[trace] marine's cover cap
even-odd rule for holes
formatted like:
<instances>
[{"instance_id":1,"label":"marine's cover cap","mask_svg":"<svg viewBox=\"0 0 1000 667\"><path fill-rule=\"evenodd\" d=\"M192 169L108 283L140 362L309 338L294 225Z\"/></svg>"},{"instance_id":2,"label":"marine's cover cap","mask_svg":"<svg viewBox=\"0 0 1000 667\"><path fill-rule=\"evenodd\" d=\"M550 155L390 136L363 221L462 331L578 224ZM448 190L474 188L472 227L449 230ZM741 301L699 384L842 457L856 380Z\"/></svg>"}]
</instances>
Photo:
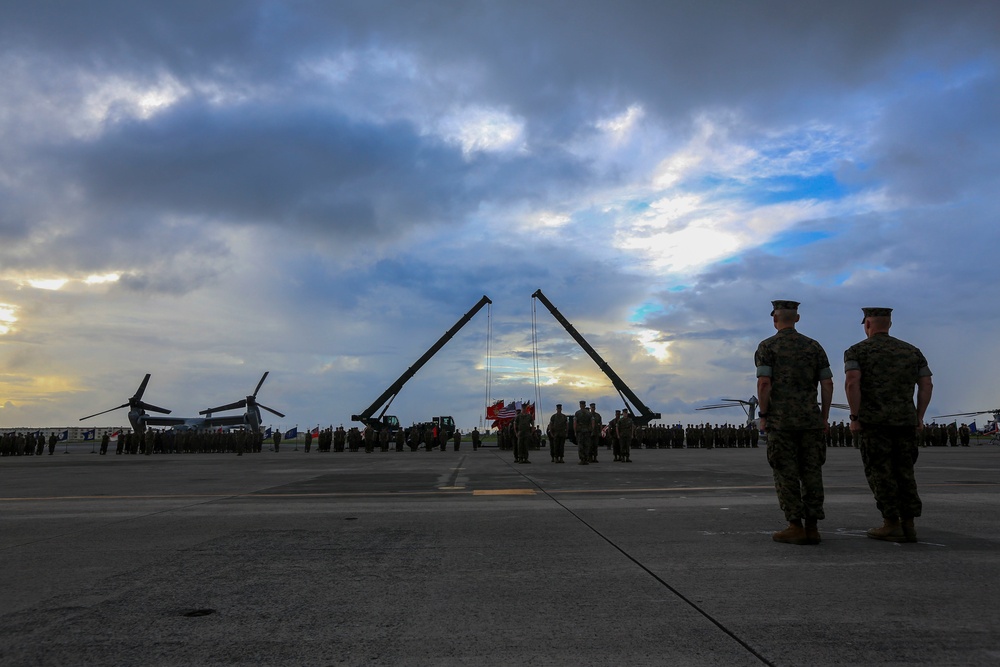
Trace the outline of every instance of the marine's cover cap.
<instances>
[{"instance_id":1,"label":"marine's cover cap","mask_svg":"<svg viewBox=\"0 0 1000 667\"><path fill-rule=\"evenodd\" d=\"M864 315L862 322L863 325L865 318L870 317L890 317L892 312L892 308L880 307L866 307L862 308Z\"/></svg>"},{"instance_id":2,"label":"marine's cover cap","mask_svg":"<svg viewBox=\"0 0 1000 667\"><path fill-rule=\"evenodd\" d=\"M776 310L796 310L800 304L799 302L787 300L776 300L771 302L773 309L769 315L774 316Z\"/></svg>"}]
</instances>

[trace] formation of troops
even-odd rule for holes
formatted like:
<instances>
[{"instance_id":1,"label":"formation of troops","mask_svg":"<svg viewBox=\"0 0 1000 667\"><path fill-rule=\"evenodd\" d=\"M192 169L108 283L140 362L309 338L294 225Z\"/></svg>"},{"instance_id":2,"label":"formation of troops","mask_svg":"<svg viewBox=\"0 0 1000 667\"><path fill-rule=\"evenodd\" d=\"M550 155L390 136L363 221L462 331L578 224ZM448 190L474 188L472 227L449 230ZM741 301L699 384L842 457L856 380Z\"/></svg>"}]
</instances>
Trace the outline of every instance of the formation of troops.
<instances>
[{"instance_id":1,"label":"formation of troops","mask_svg":"<svg viewBox=\"0 0 1000 667\"><path fill-rule=\"evenodd\" d=\"M597 462L597 451L603 449L613 452L614 460L630 462L630 451L640 449L701 449L758 448L759 436L756 427L748 424L687 424L636 426L627 410L616 410L614 418L592 435L593 451L588 454L587 462ZM125 429L113 436L106 434L100 439L99 454L234 453L256 453L275 450L274 439L239 430L225 432L156 430L151 429L141 438ZM464 439L476 450L482 446L482 434L477 428L466 434L457 430L442 441L441 435L431 428L413 427L396 431L338 427L319 430L318 437L306 431L303 451L336 452L375 452L459 449ZM563 462L566 441L577 442L571 423L560 404L554 416L555 428L551 421L545 432L532 423L526 430L525 442L528 450L539 451L548 447L552 462ZM0 457L53 454L60 439L54 432L47 436L37 431L10 431L0 435ZM924 424L919 445L926 447L970 447L971 431L967 424ZM831 422L826 433L828 447L860 447L860 438L842 421ZM518 438L514 420L496 432L496 443L500 450L514 450Z\"/></svg>"}]
</instances>

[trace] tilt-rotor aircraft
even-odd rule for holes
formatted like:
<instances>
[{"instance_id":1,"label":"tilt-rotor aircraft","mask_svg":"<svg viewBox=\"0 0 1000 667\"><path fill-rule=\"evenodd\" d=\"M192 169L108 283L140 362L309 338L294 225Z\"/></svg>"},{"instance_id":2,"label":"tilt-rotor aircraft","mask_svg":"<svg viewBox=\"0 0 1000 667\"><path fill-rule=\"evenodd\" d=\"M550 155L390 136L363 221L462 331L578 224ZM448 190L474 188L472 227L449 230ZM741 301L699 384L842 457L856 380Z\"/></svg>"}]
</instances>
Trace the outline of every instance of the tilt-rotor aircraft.
<instances>
[{"instance_id":1,"label":"tilt-rotor aircraft","mask_svg":"<svg viewBox=\"0 0 1000 667\"><path fill-rule=\"evenodd\" d=\"M736 407L738 405L742 407L747 417L747 425L759 430L759 420L756 413L759 403L756 396L751 396L749 400L725 398L720 399L723 403L704 406L695 409L698 410L707 410ZM850 410L846 404L832 403L830 407L842 410Z\"/></svg>"},{"instance_id":2,"label":"tilt-rotor aircraft","mask_svg":"<svg viewBox=\"0 0 1000 667\"><path fill-rule=\"evenodd\" d=\"M255 433L259 432L261 420L261 408L283 418L284 414L257 402L256 397L269 372L265 372L252 394L239 401L215 408L204 410L199 413L203 417L164 417L148 414L152 412L163 414L170 414L171 410L155 406L142 400L151 374L146 374L135 394L125 404L81 418L81 421L127 407L129 408L128 418L134 432L142 432L151 426L167 426L180 430L197 430L228 426L242 426ZM246 411L243 415L212 416L212 412L220 412L244 407Z\"/></svg>"}]
</instances>

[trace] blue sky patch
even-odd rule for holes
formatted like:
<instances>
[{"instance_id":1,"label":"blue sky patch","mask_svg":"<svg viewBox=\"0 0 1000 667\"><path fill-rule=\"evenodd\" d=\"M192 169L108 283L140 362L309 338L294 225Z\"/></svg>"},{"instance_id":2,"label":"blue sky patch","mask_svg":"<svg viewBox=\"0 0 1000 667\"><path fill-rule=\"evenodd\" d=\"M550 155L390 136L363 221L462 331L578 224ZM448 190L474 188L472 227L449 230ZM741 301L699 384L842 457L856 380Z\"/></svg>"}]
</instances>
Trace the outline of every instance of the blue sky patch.
<instances>
[{"instance_id":1,"label":"blue sky patch","mask_svg":"<svg viewBox=\"0 0 1000 667\"><path fill-rule=\"evenodd\" d=\"M834 236L833 232L821 230L790 230L780 234L767 243L760 247L766 252L777 255L784 255L793 250L825 240Z\"/></svg>"}]
</instances>

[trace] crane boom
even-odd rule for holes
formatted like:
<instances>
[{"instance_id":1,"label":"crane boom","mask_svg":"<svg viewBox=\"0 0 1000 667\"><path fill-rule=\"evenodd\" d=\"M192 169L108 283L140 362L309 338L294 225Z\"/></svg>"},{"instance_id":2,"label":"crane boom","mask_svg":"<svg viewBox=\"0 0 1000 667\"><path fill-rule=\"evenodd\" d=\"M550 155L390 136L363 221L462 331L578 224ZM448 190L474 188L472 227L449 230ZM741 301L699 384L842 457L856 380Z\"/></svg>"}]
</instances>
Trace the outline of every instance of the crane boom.
<instances>
[{"instance_id":1,"label":"crane boom","mask_svg":"<svg viewBox=\"0 0 1000 667\"><path fill-rule=\"evenodd\" d=\"M626 405L630 407L635 417L634 422L639 425L647 425L650 421L662 418L660 413L653 413L635 394L631 389L610 366L546 297L539 288L532 296L540 301L550 312L553 316L567 331L571 336L588 354L611 381Z\"/></svg>"},{"instance_id":2,"label":"crane boom","mask_svg":"<svg viewBox=\"0 0 1000 667\"><path fill-rule=\"evenodd\" d=\"M357 421L377 429L382 426L381 418L387 410L392 401L408 380L413 377L422 366L428 361L466 324L487 304L493 303L485 294L475 306L464 315L433 345L370 405L366 410L359 414L351 416L352 421ZM377 419L373 416L381 408L383 408Z\"/></svg>"}]
</instances>

